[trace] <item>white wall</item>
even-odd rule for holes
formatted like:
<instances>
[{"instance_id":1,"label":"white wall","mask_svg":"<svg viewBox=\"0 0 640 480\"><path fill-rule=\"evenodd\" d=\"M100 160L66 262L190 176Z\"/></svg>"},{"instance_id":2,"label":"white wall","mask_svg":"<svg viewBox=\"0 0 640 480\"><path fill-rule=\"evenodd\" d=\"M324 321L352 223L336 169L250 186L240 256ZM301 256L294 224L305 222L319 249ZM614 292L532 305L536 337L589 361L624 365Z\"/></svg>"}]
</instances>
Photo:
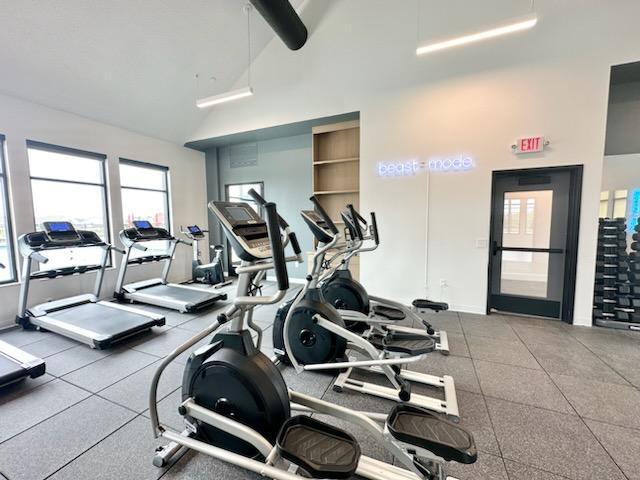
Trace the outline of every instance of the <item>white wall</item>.
<instances>
[{"instance_id":1,"label":"white wall","mask_svg":"<svg viewBox=\"0 0 640 480\"><path fill-rule=\"evenodd\" d=\"M6 96L0 94L0 132L6 136L7 159L14 231L15 237L34 230L26 143L27 139L100 153L107 155L107 179L111 228L112 235L117 235L123 224L120 194L118 160L122 157L167 166L170 170L170 176L173 232L182 224L207 224L206 203L205 164L203 154L171 143L134 133L71 114L55 110ZM49 300L78 294L92 289L95 273L50 280L32 281L29 304L33 304ZM17 310L19 284L0 285L0 327L9 324L14 320ZM190 276L191 248L181 247L178 251L172 268L171 279L183 281ZM127 277L132 280L148 278L159 273L159 265L132 266ZM112 268L107 273L102 293L105 298L112 296L115 284L116 269ZM116 256L116 266L120 258Z\"/></svg>"},{"instance_id":2,"label":"white wall","mask_svg":"<svg viewBox=\"0 0 640 480\"><path fill-rule=\"evenodd\" d=\"M375 253L362 257L361 277L370 291L407 300L426 294L449 301L454 309L481 313L486 305L487 248L476 248L476 240L489 237L491 170L570 164L585 164L575 315L575 323L590 325L599 195L602 170L610 65L640 59L640 30L633 19L640 18L640 2L632 0L598 1L540 0L535 3L541 22L531 31L419 58L415 56L416 38L425 43L446 31L449 35L476 29L528 11L529 0L493 0L485 2L421 0L420 31L416 32L416 3L380 0L337 0L330 2L308 2L302 16L312 31L307 45L299 52L290 52L277 40L271 43L255 61L252 71L256 96L216 108L191 138L196 140L351 111L361 111L361 209L378 211L383 246ZM472 154L478 167L467 173L422 175L400 178L376 177L376 163L460 153ZM509 148L516 137L537 134L547 135L553 143L544 153L516 159ZM449 288L440 289L440 279L446 279Z\"/></svg>"}]
</instances>

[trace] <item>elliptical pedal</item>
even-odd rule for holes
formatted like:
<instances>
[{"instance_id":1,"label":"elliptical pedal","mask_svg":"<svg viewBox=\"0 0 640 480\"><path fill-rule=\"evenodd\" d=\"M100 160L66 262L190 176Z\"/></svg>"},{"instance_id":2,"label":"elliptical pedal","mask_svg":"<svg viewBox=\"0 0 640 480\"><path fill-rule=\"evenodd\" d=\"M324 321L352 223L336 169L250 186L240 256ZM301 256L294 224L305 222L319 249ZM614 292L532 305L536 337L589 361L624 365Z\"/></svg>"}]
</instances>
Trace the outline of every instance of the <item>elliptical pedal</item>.
<instances>
[{"instance_id":1,"label":"elliptical pedal","mask_svg":"<svg viewBox=\"0 0 640 480\"><path fill-rule=\"evenodd\" d=\"M477 458L477 452L474 440L471 434L460 427L424 409L408 405L398 404L389 414L386 425L389 432L395 439L406 444L420 447L431 452L447 461L454 461L465 464L470 464L475 462Z\"/></svg>"},{"instance_id":2,"label":"elliptical pedal","mask_svg":"<svg viewBox=\"0 0 640 480\"><path fill-rule=\"evenodd\" d=\"M426 299L415 299L411 304L418 310L431 310L436 312L445 311L449 309L448 303L442 302L437 302Z\"/></svg>"},{"instance_id":3,"label":"elliptical pedal","mask_svg":"<svg viewBox=\"0 0 640 480\"><path fill-rule=\"evenodd\" d=\"M426 354L432 352L436 349L436 342L433 338L417 337L410 334L396 333L389 333L383 338L382 343L383 349L388 352L397 353L413 356Z\"/></svg>"},{"instance_id":4,"label":"elliptical pedal","mask_svg":"<svg viewBox=\"0 0 640 480\"><path fill-rule=\"evenodd\" d=\"M297 465L316 478L329 478L342 479L351 477L356 471L361 454L360 447L355 438L348 433L342 430L307 416L300 415L288 419L283 425L278 435L277 444L279 454L288 461Z\"/></svg>"},{"instance_id":5,"label":"elliptical pedal","mask_svg":"<svg viewBox=\"0 0 640 480\"><path fill-rule=\"evenodd\" d=\"M383 305L375 305L373 308L373 312L374 314L385 318L392 321L400 321L405 319L406 317L405 313L402 310L387 306Z\"/></svg>"}]
</instances>

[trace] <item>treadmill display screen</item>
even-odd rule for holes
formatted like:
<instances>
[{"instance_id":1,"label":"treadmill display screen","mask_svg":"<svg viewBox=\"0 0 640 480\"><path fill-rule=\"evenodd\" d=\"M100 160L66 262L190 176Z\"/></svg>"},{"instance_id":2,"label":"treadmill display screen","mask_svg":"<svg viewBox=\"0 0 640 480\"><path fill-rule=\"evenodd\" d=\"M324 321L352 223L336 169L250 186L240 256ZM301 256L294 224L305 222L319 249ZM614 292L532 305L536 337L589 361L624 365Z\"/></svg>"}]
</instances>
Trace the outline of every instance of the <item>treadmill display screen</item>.
<instances>
[{"instance_id":1,"label":"treadmill display screen","mask_svg":"<svg viewBox=\"0 0 640 480\"><path fill-rule=\"evenodd\" d=\"M74 232L75 230L71 223L67 222L45 222L45 229L49 232Z\"/></svg>"},{"instance_id":2,"label":"treadmill display screen","mask_svg":"<svg viewBox=\"0 0 640 480\"><path fill-rule=\"evenodd\" d=\"M190 233L195 234L201 234L202 232L200 228L196 225L192 226L189 226L187 227Z\"/></svg>"},{"instance_id":3,"label":"treadmill display screen","mask_svg":"<svg viewBox=\"0 0 640 480\"><path fill-rule=\"evenodd\" d=\"M244 221L251 220L254 218L251 214L246 208L242 207L227 207L227 211L230 216L235 220L240 221Z\"/></svg>"},{"instance_id":4,"label":"treadmill display screen","mask_svg":"<svg viewBox=\"0 0 640 480\"><path fill-rule=\"evenodd\" d=\"M149 221L143 220L139 220L141 221L133 221L133 223L136 229L142 229L140 230L148 229L152 229L153 227Z\"/></svg>"}]
</instances>

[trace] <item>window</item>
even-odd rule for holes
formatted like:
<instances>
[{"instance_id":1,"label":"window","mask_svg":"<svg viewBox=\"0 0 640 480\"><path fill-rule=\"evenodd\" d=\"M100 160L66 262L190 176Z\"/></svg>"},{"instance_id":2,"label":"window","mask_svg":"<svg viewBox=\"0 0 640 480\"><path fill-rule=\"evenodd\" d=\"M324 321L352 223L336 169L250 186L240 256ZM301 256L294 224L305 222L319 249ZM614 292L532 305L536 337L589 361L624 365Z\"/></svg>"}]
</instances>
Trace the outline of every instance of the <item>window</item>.
<instances>
[{"instance_id":1,"label":"window","mask_svg":"<svg viewBox=\"0 0 640 480\"><path fill-rule=\"evenodd\" d=\"M259 204L254 201L252 197L248 194L249 190L253 189L262 196L264 196L264 182L255 182L253 183L248 183L232 184L226 185L226 201L231 202L246 202L259 214L261 214L261 209ZM229 271L233 273L231 265L239 264L240 260L228 243L227 247Z\"/></svg>"},{"instance_id":2,"label":"window","mask_svg":"<svg viewBox=\"0 0 640 480\"><path fill-rule=\"evenodd\" d=\"M528 198L526 202L526 210L525 229L525 233L529 235L533 235L535 228L535 202L536 204L535 198Z\"/></svg>"},{"instance_id":3,"label":"window","mask_svg":"<svg viewBox=\"0 0 640 480\"><path fill-rule=\"evenodd\" d=\"M506 198L505 197L504 204L503 233L508 234L520 234L520 207L521 203L520 199Z\"/></svg>"},{"instance_id":4,"label":"window","mask_svg":"<svg viewBox=\"0 0 640 480\"><path fill-rule=\"evenodd\" d=\"M613 207L612 218L619 218L626 217L627 197L627 190L615 190L613 200Z\"/></svg>"},{"instance_id":5,"label":"window","mask_svg":"<svg viewBox=\"0 0 640 480\"><path fill-rule=\"evenodd\" d=\"M109 242L107 196L105 185L105 155L29 141L27 143L34 213L34 221L37 229L43 229L43 223L49 221L69 221L78 229L94 231L105 241ZM83 248L52 251L47 254L49 261L46 265L46 269L60 268L66 266L96 264L100 262L101 248Z\"/></svg>"},{"instance_id":6,"label":"window","mask_svg":"<svg viewBox=\"0 0 640 480\"><path fill-rule=\"evenodd\" d=\"M12 231L10 222L8 188L6 177L4 162L4 137L0 134L0 263L5 267L0 269L0 283L13 282L16 278L15 265L13 255Z\"/></svg>"},{"instance_id":7,"label":"window","mask_svg":"<svg viewBox=\"0 0 640 480\"><path fill-rule=\"evenodd\" d=\"M609 193L608 191L602 191L600 196L600 200L599 217L602 218L606 218L608 215Z\"/></svg>"},{"instance_id":8,"label":"window","mask_svg":"<svg viewBox=\"0 0 640 480\"><path fill-rule=\"evenodd\" d=\"M128 227L132 225L134 220L146 220L156 227L170 229L168 182L168 168L129 160L120 159L120 177L124 226Z\"/></svg>"}]
</instances>

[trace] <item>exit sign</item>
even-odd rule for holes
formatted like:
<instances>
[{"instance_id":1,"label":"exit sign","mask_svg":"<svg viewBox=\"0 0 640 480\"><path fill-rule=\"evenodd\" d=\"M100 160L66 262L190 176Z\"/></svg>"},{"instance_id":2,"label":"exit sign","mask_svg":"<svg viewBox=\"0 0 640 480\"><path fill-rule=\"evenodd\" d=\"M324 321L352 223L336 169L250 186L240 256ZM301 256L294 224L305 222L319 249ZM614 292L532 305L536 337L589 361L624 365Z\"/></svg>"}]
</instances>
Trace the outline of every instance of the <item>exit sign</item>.
<instances>
[{"instance_id":1,"label":"exit sign","mask_svg":"<svg viewBox=\"0 0 640 480\"><path fill-rule=\"evenodd\" d=\"M532 137L525 137L518 139L512 146L513 153L520 154L533 153L542 152L549 143L543 136L534 136Z\"/></svg>"}]
</instances>

